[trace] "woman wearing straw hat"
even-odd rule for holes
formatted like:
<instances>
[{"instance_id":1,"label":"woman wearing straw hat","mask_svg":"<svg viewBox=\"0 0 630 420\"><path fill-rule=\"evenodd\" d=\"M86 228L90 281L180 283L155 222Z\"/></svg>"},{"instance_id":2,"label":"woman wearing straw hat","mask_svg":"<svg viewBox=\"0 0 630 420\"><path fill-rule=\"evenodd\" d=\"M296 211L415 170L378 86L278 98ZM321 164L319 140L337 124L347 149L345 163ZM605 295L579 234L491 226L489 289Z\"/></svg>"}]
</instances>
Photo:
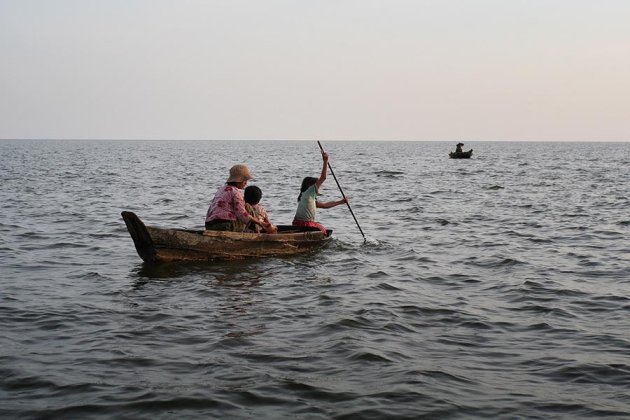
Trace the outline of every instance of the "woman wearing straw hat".
<instances>
[{"instance_id":1,"label":"woman wearing straw hat","mask_svg":"<svg viewBox=\"0 0 630 420\"><path fill-rule=\"evenodd\" d=\"M243 190L249 180L253 178L248 167L242 163L234 166L230 169L230 174L225 185L218 189L209 207L205 221L205 226L207 230L230 231L236 231L241 232L244 228L250 222L265 228L266 226L262 220L249 214L246 210L244 201Z\"/></svg>"}]
</instances>

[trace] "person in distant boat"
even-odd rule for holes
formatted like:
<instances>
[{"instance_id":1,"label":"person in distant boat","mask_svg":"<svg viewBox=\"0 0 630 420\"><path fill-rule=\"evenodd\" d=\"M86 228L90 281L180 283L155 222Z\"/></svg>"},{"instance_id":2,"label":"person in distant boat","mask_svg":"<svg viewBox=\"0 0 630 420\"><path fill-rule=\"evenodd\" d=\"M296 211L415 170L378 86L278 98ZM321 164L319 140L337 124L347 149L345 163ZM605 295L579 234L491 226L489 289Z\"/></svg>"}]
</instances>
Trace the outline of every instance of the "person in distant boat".
<instances>
[{"instance_id":1,"label":"person in distant boat","mask_svg":"<svg viewBox=\"0 0 630 420\"><path fill-rule=\"evenodd\" d=\"M258 218L264 223L264 228L250 222L246 227L245 231L250 231L258 233L264 232L267 233L277 233L277 227L272 224L264 207L260 202L262 196L262 192L260 188L256 186L247 186L244 191L245 208L251 216Z\"/></svg>"},{"instance_id":2,"label":"person in distant boat","mask_svg":"<svg viewBox=\"0 0 630 420\"><path fill-rule=\"evenodd\" d=\"M242 164L232 166L230 173L225 185L218 189L208 209L205 221L206 230L230 231L242 232L248 223L253 223L264 228L264 222L259 218L251 215L245 208L245 203L243 194L243 190L252 176L248 167Z\"/></svg>"},{"instance_id":3,"label":"person in distant boat","mask_svg":"<svg viewBox=\"0 0 630 420\"><path fill-rule=\"evenodd\" d=\"M463 153L462 146L463 148L464 144L460 142L460 143L457 144L456 147L455 153Z\"/></svg>"},{"instance_id":4,"label":"person in distant boat","mask_svg":"<svg viewBox=\"0 0 630 420\"><path fill-rule=\"evenodd\" d=\"M300 193L297 200L298 205L293 222L293 226L304 227L315 227L319 229L326 235L326 228L321 224L315 221L316 208L331 208L348 202L346 198L337 201L327 202L323 202L317 201L317 195L322 184L326 180L329 156L326 152L322 151L323 167L319 178L309 177L305 177L302 182Z\"/></svg>"}]
</instances>

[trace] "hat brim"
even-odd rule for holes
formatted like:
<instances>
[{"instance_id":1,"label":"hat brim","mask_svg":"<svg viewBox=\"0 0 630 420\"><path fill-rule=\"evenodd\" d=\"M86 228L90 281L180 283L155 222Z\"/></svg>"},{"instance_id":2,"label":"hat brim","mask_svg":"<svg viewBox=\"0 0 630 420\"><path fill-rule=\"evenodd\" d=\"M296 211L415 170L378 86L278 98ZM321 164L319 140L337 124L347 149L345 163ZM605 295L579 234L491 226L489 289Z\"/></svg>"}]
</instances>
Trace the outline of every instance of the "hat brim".
<instances>
[{"instance_id":1,"label":"hat brim","mask_svg":"<svg viewBox=\"0 0 630 420\"><path fill-rule=\"evenodd\" d=\"M226 182L243 182L248 181L253 179L253 177L251 176L238 176L236 177L232 177L228 178Z\"/></svg>"}]
</instances>

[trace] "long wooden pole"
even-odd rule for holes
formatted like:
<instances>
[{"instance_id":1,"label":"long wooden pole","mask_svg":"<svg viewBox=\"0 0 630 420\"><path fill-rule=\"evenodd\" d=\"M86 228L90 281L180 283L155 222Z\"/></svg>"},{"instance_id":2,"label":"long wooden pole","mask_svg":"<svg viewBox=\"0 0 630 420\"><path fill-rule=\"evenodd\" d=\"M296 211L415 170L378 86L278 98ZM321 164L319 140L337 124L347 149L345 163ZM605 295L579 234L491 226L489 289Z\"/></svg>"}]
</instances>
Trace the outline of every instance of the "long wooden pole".
<instances>
[{"instance_id":1,"label":"long wooden pole","mask_svg":"<svg viewBox=\"0 0 630 420\"><path fill-rule=\"evenodd\" d=\"M343 190L336 177L332 167L328 161L328 167L344 199L346 199L346 203L349 210L357 226L363 237L365 243L367 240L362 230L356 217L355 216L353 211L343 191ZM319 140L317 142L322 152L324 152L324 150Z\"/></svg>"}]
</instances>

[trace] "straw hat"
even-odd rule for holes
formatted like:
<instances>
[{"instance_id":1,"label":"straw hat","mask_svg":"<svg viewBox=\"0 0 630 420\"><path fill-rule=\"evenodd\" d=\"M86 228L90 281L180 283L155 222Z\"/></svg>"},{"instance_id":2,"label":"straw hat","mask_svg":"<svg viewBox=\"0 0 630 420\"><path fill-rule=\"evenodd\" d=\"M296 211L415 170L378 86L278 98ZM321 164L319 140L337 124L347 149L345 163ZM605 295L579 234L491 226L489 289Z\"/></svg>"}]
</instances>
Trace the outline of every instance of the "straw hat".
<instances>
[{"instance_id":1,"label":"straw hat","mask_svg":"<svg viewBox=\"0 0 630 420\"><path fill-rule=\"evenodd\" d=\"M253 178L249 169L247 165L242 164L238 164L233 166L230 170L230 175L226 182L243 182L249 180Z\"/></svg>"}]
</instances>

